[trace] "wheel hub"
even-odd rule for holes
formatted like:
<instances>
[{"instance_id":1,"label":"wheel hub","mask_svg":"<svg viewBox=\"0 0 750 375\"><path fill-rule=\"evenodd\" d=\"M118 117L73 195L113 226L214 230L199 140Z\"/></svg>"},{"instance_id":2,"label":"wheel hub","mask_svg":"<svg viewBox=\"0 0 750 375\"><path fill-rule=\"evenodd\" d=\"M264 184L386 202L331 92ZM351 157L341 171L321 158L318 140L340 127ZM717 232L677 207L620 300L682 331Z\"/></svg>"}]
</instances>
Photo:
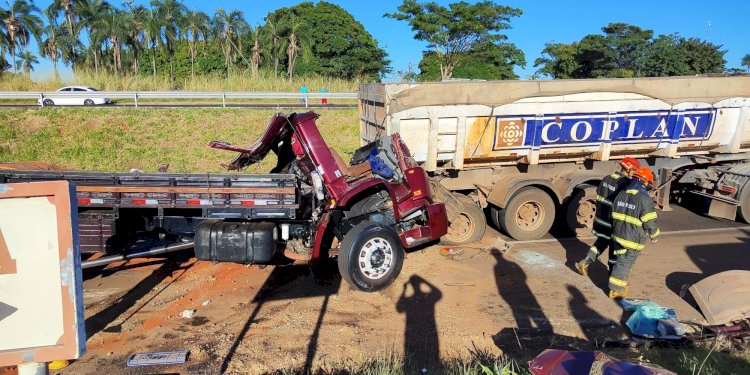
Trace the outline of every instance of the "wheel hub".
<instances>
[{"instance_id":1,"label":"wheel hub","mask_svg":"<svg viewBox=\"0 0 750 375\"><path fill-rule=\"evenodd\" d=\"M524 203L518 208L516 216L516 221L518 225L526 230L531 230L540 225L544 214L544 209L540 203L535 201L529 201Z\"/></svg>"},{"instance_id":2,"label":"wheel hub","mask_svg":"<svg viewBox=\"0 0 750 375\"><path fill-rule=\"evenodd\" d=\"M391 268L393 264L393 249L390 243L386 240L378 236L367 241L362 247L359 253L358 260L360 271L367 277L371 279L378 279L384 276Z\"/></svg>"},{"instance_id":3,"label":"wheel hub","mask_svg":"<svg viewBox=\"0 0 750 375\"><path fill-rule=\"evenodd\" d=\"M590 224L593 220L595 216L596 212L596 206L594 202L590 200L587 200L580 203L576 215L579 223L585 225Z\"/></svg>"}]
</instances>

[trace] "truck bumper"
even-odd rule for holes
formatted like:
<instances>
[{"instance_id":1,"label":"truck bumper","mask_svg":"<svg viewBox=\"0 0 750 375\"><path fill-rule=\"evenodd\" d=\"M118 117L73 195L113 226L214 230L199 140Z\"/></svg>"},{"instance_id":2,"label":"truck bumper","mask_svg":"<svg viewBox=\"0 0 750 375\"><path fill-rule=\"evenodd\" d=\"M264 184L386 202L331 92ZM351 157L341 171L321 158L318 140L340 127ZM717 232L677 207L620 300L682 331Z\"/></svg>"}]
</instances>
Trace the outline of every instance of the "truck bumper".
<instances>
[{"instance_id":1,"label":"truck bumper","mask_svg":"<svg viewBox=\"0 0 750 375\"><path fill-rule=\"evenodd\" d=\"M448 221L445 206L441 203L437 203L426 206L427 219L427 223L422 226L407 230L400 234L402 244L407 248L414 247L438 239L447 233Z\"/></svg>"}]
</instances>

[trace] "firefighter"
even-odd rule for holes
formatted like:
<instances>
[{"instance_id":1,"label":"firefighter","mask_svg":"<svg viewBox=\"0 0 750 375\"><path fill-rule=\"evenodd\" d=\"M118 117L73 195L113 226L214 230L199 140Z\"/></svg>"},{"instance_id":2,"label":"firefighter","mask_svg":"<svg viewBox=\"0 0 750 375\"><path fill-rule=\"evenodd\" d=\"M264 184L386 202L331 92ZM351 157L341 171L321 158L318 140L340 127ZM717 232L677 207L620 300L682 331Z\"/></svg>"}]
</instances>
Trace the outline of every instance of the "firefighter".
<instances>
[{"instance_id":1,"label":"firefighter","mask_svg":"<svg viewBox=\"0 0 750 375\"><path fill-rule=\"evenodd\" d=\"M614 248L611 237L612 229L612 223L610 214L612 203L617 194L628 186L630 182L632 173L640 167L639 162L632 158L624 158L619 164L621 168L619 172L604 177L599 185L597 189L595 218L592 231L596 238L595 242L590 248L585 258L575 264L576 268L580 274L587 276L589 266L596 261L599 256L609 247L609 252L608 267L611 269L615 263Z\"/></svg>"},{"instance_id":2,"label":"firefighter","mask_svg":"<svg viewBox=\"0 0 750 375\"><path fill-rule=\"evenodd\" d=\"M609 283L609 297L614 299L627 297L628 291L628 276L637 258L645 246L646 240L650 238L651 242L655 242L660 234L657 224L657 216L653 199L648 195L648 190L654 179L653 173L647 168L639 168L633 175L633 179L627 189L619 193L614 200L612 208L613 231L612 236L617 260L610 274Z\"/></svg>"}]
</instances>

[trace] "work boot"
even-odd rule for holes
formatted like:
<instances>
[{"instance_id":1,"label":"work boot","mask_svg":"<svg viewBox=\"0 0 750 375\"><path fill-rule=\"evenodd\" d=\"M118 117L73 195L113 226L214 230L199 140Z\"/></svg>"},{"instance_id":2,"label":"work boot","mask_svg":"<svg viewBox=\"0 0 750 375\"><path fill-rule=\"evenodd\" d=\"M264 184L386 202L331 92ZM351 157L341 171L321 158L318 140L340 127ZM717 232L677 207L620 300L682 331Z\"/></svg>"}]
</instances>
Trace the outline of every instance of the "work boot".
<instances>
[{"instance_id":1,"label":"work boot","mask_svg":"<svg viewBox=\"0 0 750 375\"><path fill-rule=\"evenodd\" d=\"M612 290L609 291L609 298L617 300L618 299L623 299L627 297L628 291L627 287L621 292L619 292Z\"/></svg>"},{"instance_id":2,"label":"work boot","mask_svg":"<svg viewBox=\"0 0 750 375\"><path fill-rule=\"evenodd\" d=\"M576 263L575 262L575 267L578 272L582 275L584 276L588 276L588 270L589 264L584 260L581 261Z\"/></svg>"}]
</instances>

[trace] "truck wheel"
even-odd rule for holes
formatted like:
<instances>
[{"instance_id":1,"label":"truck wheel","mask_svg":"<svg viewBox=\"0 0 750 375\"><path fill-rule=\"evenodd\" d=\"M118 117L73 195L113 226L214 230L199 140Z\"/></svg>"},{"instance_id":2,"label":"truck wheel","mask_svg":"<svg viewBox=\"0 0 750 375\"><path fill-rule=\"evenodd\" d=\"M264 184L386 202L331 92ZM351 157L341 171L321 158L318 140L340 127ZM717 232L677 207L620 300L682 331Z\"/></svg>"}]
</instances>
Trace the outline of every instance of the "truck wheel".
<instances>
[{"instance_id":1,"label":"truck wheel","mask_svg":"<svg viewBox=\"0 0 750 375\"><path fill-rule=\"evenodd\" d=\"M397 234L391 227L371 221L366 221L357 225L346 233L342 241L338 257L338 267L342 277L345 281L355 288L367 292L372 292L380 290L386 287L394 281L400 272L403 264L404 256L404 250L401 242Z\"/></svg>"},{"instance_id":2,"label":"truck wheel","mask_svg":"<svg viewBox=\"0 0 750 375\"><path fill-rule=\"evenodd\" d=\"M496 211L499 223L503 230L513 238L517 240L531 240L538 239L548 232L552 225L555 217L555 205L552 199L546 192L534 187L525 187L517 192L510 200L504 209Z\"/></svg>"},{"instance_id":3,"label":"truck wheel","mask_svg":"<svg viewBox=\"0 0 750 375\"><path fill-rule=\"evenodd\" d=\"M462 208L461 212L452 219L446 235L441 238L441 242L452 245L458 245L477 242L482 239L486 228L486 219L483 210L470 198L461 194L453 194L461 203Z\"/></svg>"},{"instance_id":4,"label":"truck wheel","mask_svg":"<svg viewBox=\"0 0 750 375\"><path fill-rule=\"evenodd\" d=\"M570 232L577 236L581 236L589 234L592 227L596 213L596 187L586 184L578 187L573 195L569 198L565 208L565 220L564 224Z\"/></svg>"},{"instance_id":5,"label":"truck wheel","mask_svg":"<svg viewBox=\"0 0 750 375\"><path fill-rule=\"evenodd\" d=\"M750 190L746 190L748 191L743 191L743 196L740 202L739 209L739 215L744 222L750 223ZM750 189L749 185L742 190Z\"/></svg>"}]
</instances>

